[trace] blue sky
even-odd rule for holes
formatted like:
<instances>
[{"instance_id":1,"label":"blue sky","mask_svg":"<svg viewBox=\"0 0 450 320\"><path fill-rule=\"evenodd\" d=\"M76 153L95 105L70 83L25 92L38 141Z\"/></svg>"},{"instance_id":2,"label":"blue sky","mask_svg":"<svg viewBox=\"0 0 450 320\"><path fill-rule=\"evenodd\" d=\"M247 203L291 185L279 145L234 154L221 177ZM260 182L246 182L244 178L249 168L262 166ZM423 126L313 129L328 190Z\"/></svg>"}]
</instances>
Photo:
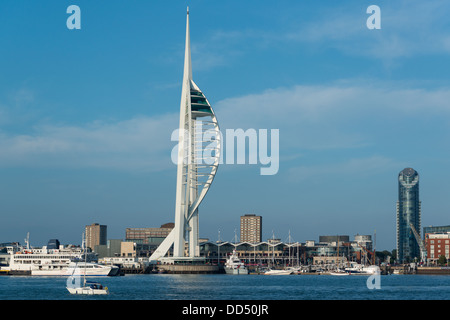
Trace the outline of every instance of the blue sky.
<instances>
[{"instance_id":1,"label":"blue sky","mask_svg":"<svg viewBox=\"0 0 450 320\"><path fill-rule=\"evenodd\" d=\"M377 249L395 249L395 205L397 198L397 175L404 167L412 167L419 172L422 207L422 226L450 224L448 196L450 189L449 153L450 80L450 29L448 17L450 6L447 1L188 1L167 2L157 1L45 1L3 0L0 6L0 242L21 241L30 232L31 244L40 245L55 237L63 243L79 243L85 225L96 222L108 225L108 239L125 238L125 227L155 227L174 220L176 169L169 156L175 143L170 140L171 132L177 128L183 66L186 5L190 7L193 78L213 105L222 129L280 129L280 170L275 176L260 176L258 165L221 165L212 187L200 209L200 235L216 241L219 229L223 240L233 240L241 214L252 213L263 215L263 237L287 239L289 231L295 241L318 240L319 235L342 234L377 234ZM68 30L66 8L73 3L81 8L81 30ZM368 30L366 8L374 3L381 8L381 30Z\"/></svg>"}]
</instances>

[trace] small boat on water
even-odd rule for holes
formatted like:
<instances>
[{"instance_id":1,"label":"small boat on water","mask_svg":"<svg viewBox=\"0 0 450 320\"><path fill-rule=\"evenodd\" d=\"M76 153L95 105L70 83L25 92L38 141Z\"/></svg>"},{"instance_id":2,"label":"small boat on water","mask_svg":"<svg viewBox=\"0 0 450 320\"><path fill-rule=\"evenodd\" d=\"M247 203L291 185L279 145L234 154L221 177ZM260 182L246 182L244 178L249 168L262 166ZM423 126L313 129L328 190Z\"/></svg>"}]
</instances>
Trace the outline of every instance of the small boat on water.
<instances>
[{"instance_id":1,"label":"small boat on water","mask_svg":"<svg viewBox=\"0 0 450 320\"><path fill-rule=\"evenodd\" d=\"M72 294L76 294L95 295L104 295L108 294L108 288L105 286L104 288L101 283L89 281L85 281L84 285L79 287L73 287L69 286L67 287L68 291Z\"/></svg>"},{"instance_id":2,"label":"small boat on water","mask_svg":"<svg viewBox=\"0 0 450 320\"><path fill-rule=\"evenodd\" d=\"M226 274L240 275L244 274L248 274L248 270L244 263L240 261L236 253L236 249L235 251L234 249L232 255L230 255L226 262L224 267Z\"/></svg>"},{"instance_id":3,"label":"small boat on water","mask_svg":"<svg viewBox=\"0 0 450 320\"><path fill-rule=\"evenodd\" d=\"M292 270L286 269L270 269L263 274L265 275L290 275L294 272Z\"/></svg>"},{"instance_id":4,"label":"small boat on water","mask_svg":"<svg viewBox=\"0 0 450 320\"><path fill-rule=\"evenodd\" d=\"M329 275L338 276L346 276L350 275L350 272L342 270L343 269L338 269L329 273L331 274Z\"/></svg>"},{"instance_id":5,"label":"small boat on water","mask_svg":"<svg viewBox=\"0 0 450 320\"><path fill-rule=\"evenodd\" d=\"M352 274L369 275L376 274L380 274L381 272L380 268L379 267L375 265L371 265L367 266L359 264L358 264L353 265L353 266L345 268L345 271L349 272Z\"/></svg>"},{"instance_id":6,"label":"small boat on water","mask_svg":"<svg viewBox=\"0 0 450 320\"><path fill-rule=\"evenodd\" d=\"M66 282L66 287L70 294L98 295L105 295L109 293L107 287L97 282L87 281L86 282L87 270L89 266L86 261L86 254L84 263L80 262L80 263L76 262L72 267L72 274L68 278ZM83 242L85 245L84 233L83 235ZM83 274L83 278L81 282L81 274Z\"/></svg>"}]
</instances>

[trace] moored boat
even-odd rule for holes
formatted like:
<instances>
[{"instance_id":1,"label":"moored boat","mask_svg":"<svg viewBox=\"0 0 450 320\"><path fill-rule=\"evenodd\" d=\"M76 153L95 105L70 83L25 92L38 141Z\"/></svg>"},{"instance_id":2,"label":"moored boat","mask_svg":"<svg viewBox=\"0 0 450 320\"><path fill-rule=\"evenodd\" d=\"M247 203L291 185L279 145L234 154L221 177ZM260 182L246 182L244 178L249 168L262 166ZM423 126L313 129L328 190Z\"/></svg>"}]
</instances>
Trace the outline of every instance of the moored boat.
<instances>
[{"instance_id":1,"label":"moored boat","mask_svg":"<svg viewBox=\"0 0 450 320\"><path fill-rule=\"evenodd\" d=\"M72 287L68 286L67 288L70 294L75 294L96 295L104 295L109 294L107 286L103 287L100 283L96 282L94 282L86 281L83 287Z\"/></svg>"},{"instance_id":2,"label":"moored boat","mask_svg":"<svg viewBox=\"0 0 450 320\"><path fill-rule=\"evenodd\" d=\"M346 276L350 275L350 272L342 270L343 269L338 269L329 273L331 274L329 275L338 276Z\"/></svg>"},{"instance_id":3,"label":"moored boat","mask_svg":"<svg viewBox=\"0 0 450 320\"><path fill-rule=\"evenodd\" d=\"M349 272L352 274L358 274L363 275L380 274L381 272L380 268L379 267L375 265L371 265L367 266L359 264L355 264L350 267L345 268L345 271Z\"/></svg>"},{"instance_id":4,"label":"moored boat","mask_svg":"<svg viewBox=\"0 0 450 320\"><path fill-rule=\"evenodd\" d=\"M290 275L294 272L292 270L286 269L270 269L263 274L265 275Z\"/></svg>"},{"instance_id":5,"label":"moored boat","mask_svg":"<svg viewBox=\"0 0 450 320\"><path fill-rule=\"evenodd\" d=\"M233 250L233 252L229 257L226 262L224 267L226 274L240 275L244 274L248 274L248 270L244 263L239 259L236 253L236 250Z\"/></svg>"}]
</instances>

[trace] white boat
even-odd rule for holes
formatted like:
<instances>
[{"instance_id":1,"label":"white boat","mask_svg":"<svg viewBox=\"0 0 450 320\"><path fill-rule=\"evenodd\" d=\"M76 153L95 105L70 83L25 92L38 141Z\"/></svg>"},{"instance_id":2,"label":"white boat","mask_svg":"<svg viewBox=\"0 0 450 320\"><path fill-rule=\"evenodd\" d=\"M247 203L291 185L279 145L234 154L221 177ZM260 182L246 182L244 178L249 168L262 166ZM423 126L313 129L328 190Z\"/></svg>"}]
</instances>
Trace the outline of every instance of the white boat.
<instances>
[{"instance_id":1,"label":"white boat","mask_svg":"<svg viewBox=\"0 0 450 320\"><path fill-rule=\"evenodd\" d=\"M362 272L366 274L380 274L381 272L380 268L378 266L372 265L370 266L365 266L362 268Z\"/></svg>"},{"instance_id":2,"label":"white boat","mask_svg":"<svg viewBox=\"0 0 450 320\"><path fill-rule=\"evenodd\" d=\"M235 275L248 274L248 270L244 263L240 261L236 253L236 249L235 251L234 249L232 255L230 255L225 264L225 270L226 274L231 274Z\"/></svg>"},{"instance_id":3,"label":"white boat","mask_svg":"<svg viewBox=\"0 0 450 320\"><path fill-rule=\"evenodd\" d=\"M100 283L94 282L86 281L82 287L73 287L67 286L67 288L70 294L76 294L95 295L105 295L109 293L107 286L103 287Z\"/></svg>"},{"instance_id":4,"label":"white boat","mask_svg":"<svg viewBox=\"0 0 450 320\"><path fill-rule=\"evenodd\" d=\"M263 274L265 275L290 275L294 272L292 270L284 269L270 269Z\"/></svg>"},{"instance_id":5,"label":"white boat","mask_svg":"<svg viewBox=\"0 0 450 320\"><path fill-rule=\"evenodd\" d=\"M342 270L343 269L338 269L329 273L331 274L329 275L338 276L346 276L350 275L350 272Z\"/></svg>"},{"instance_id":6,"label":"white boat","mask_svg":"<svg viewBox=\"0 0 450 320\"><path fill-rule=\"evenodd\" d=\"M293 274L294 273L295 274L303 272L302 271L302 267L300 266L296 266L298 267L288 267L287 270L291 270Z\"/></svg>"},{"instance_id":7,"label":"white boat","mask_svg":"<svg viewBox=\"0 0 450 320\"><path fill-rule=\"evenodd\" d=\"M66 287L70 294L95 295L103 295L108 294L108 288L103 286L97 282L92 282L86 281L86 276L88 276L88 269L95 269L95 265L94 267L93 264L88 264L86 260L87 255L85 254L85 262L77 262L71 265L71 269L72 273L68 278L66 282ZM84 234L83 235L83 244L85 243Z\"/></svg>"},{"instance_id":8,"label":"white boat","mask_svg":"<svg viewBox=\"0 0 450 320\"><path fill-rule=\"evenodd\" d=\"M349 272L352 274L359 274L363 275L367 274L371 275L372 274L380 274L381 272L380 268L378 266L372 265L366 266L359 264L354 264L350 267L345 268L345 271Z\"/></svg>"}]
</instances>

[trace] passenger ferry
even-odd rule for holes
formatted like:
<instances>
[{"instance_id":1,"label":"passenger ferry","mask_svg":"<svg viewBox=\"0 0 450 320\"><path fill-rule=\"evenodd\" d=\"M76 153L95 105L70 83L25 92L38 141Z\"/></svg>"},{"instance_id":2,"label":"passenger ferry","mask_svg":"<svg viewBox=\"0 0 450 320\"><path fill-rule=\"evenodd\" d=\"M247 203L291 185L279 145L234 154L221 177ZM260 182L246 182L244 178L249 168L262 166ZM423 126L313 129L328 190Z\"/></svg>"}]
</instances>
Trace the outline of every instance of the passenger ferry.
<instances>
[{"instance_id":1,"label":"passenger ferry","mask_svg":"<svg viewBox=\"0 0 450 320\"><path fill-rule=\"evenodd\" d=\"M49 276L59 276L82 275L86 269L86 276L112 276L120 274L118 266L102 265L95 263L96 255L93 253L87 253L86 262L84 262L84 249L79 247L71 246L61 246L57 249L50 249L46 246L39 248L30 248L27 244L27 248L23 248L7 247L7 251L9 255L9 267L4 267L10 274L14 275Z\"/></svg>"}]
</instances>

